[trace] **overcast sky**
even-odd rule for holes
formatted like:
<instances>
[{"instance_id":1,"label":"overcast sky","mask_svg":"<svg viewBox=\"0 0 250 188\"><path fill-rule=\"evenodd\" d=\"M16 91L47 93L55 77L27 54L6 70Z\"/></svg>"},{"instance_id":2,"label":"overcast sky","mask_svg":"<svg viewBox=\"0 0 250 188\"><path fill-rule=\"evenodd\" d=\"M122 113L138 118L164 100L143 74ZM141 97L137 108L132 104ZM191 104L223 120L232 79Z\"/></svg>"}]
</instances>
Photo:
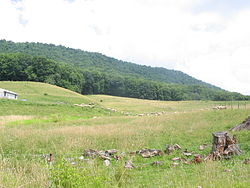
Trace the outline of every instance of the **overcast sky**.
<instances>
[{"instance_id":1,"label":"overcast sky","mask_svg":"<svg viewBox=\"0 0 250 188\"><path fill-rule=\"evenodd\" d=\"M234 91L250 95L250 0L0 0L0 38L17 42L34 42L51 43L93 52L99 52L123 60L146 65L163 67L182 71L196 78L223 88L230 91Z\"/></svg>"}]
</instances>

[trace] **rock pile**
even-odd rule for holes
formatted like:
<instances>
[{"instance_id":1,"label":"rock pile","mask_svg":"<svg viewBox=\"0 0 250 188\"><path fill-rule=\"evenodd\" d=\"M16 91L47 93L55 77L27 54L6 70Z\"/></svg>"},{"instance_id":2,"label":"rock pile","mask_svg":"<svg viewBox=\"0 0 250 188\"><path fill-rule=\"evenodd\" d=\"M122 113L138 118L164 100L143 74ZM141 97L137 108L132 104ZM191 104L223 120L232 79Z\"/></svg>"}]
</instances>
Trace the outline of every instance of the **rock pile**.
<instances>
[{"instance_id":1,"label":"rock pile","mask_svg":"<svg viewBox=\"0 0 250 188\"><path fill-rule=\"evenodd\" d=\"M240 124L231 129L231 131L235 131L246 130L250 130L250 116Z\"/></svg>"}]
</instances>

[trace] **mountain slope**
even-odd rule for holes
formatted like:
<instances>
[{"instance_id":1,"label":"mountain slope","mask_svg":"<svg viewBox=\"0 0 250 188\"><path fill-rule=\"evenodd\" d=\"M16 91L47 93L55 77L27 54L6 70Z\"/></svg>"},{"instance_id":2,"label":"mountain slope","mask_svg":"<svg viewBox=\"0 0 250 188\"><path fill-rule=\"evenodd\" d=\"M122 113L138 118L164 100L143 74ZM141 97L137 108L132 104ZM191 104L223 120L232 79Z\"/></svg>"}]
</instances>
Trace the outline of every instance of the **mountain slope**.
<instances>
[{"instance_id":1,"label":"mountain slope","mask_svg":"<svg viewBox=\"0 0 250 188\"><path fill-rule=\"evenodd\" d=\"M154 68L121 61L96 53L85 52L80 50L76 50L60 46L36 43L16 43L0 40L0 81L27 81L44 82L66 88L84 94L105 94L117 96L157 100L244 100L249 98L238 93L228 92L216 87L193 78L179 71L168 70L163 68Z\"/></svg>"},{"instance_id":2,"label":"mountain slope","mask_svg":"<svg viewBox=\"0 0 250 188\"><path fill-rule=\"evenodd\" d=\"M58 61L63 62L69 63L82 68L90 70L97 70L102 72L115 74L120 75L132 76L138 78L140 78L169 83L173 83L189 85L200 85L213 88L217 88L216 87L196 79L180 71L170 70L163 68L144 66L122 61L103 55L99 53L86 52L81 50L74 49L61 46L56 46L52 44L32 43L16 43L4 40L0 40L0 53L14 53L19 52L31 55L37 56L41 56Z\"/></svg>"}]
</instances>

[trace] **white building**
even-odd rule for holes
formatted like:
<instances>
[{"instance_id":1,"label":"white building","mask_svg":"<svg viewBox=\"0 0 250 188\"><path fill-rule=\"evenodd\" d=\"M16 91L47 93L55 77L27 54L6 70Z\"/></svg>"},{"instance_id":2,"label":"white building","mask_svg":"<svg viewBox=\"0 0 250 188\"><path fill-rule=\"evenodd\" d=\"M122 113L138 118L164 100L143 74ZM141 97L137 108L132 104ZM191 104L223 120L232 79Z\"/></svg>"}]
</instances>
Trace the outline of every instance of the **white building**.
<instances>
[{"instance_id":1,"label":"white building","mask_svg":"<svg viewBox=\"0 0 250 188\"><path fill-rule=\"evenodd\" d=\"M15 99L17 99L18 95L17 93L3 89L0 88L0 98Z\"/></svg>"}]
</instances>

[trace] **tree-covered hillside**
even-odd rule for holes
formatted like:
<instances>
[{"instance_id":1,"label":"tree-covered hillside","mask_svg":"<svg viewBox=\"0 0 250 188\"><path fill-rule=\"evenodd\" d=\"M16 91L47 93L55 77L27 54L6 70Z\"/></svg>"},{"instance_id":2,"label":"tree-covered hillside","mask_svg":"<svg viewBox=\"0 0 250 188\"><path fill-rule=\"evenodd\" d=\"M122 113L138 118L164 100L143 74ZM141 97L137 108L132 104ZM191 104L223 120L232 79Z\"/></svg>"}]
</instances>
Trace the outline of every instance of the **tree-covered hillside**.
<instances>
[{"instance_id":1,"label":"tree-covered hillside","mask_svg":"<svg viewBox=\"0 0 250 188\"><path fill-rule=\"evenodd\" d=\"M228 92L197 80L185 74L178 71L174 71L161 68L153 68L119 61L99 54L80 51L59 46L31 43L15 43L2 40L0 43L0 81L6 81L10 80L15 81L33 81L49 83L63 87L84 94L104 94L127 97L158 100L244 100L249 98L238 93ZM170 77L168 81L163 80ZM162 75L165 75L164 79ZM147 73L149 78L147 78Z\"/></svg>"},{"instance_id":2,"label":"tree-covered hillside","mask_svg":"<svg viewBox=\"0 0 250 188\"><path fill-rule=\"evenodd\" d=\"M142 78L157 81L169 83L175 83L179 84L192 85L196 84L215 88L215 86L205 83L190 76L180 71L170 70L163 68L144 66L122 61L97 53L87 52L80 50L69 48L62 46L56 46L52 44L32 43L16 43L4 40L0 40L0 53L14 53L18 52L27 54L35 56L41 56L61 62L71 63L72 64L85 69L86 70L93 70L113 74L127 76L138 78Z\"/></svg>"}]
</instances>

